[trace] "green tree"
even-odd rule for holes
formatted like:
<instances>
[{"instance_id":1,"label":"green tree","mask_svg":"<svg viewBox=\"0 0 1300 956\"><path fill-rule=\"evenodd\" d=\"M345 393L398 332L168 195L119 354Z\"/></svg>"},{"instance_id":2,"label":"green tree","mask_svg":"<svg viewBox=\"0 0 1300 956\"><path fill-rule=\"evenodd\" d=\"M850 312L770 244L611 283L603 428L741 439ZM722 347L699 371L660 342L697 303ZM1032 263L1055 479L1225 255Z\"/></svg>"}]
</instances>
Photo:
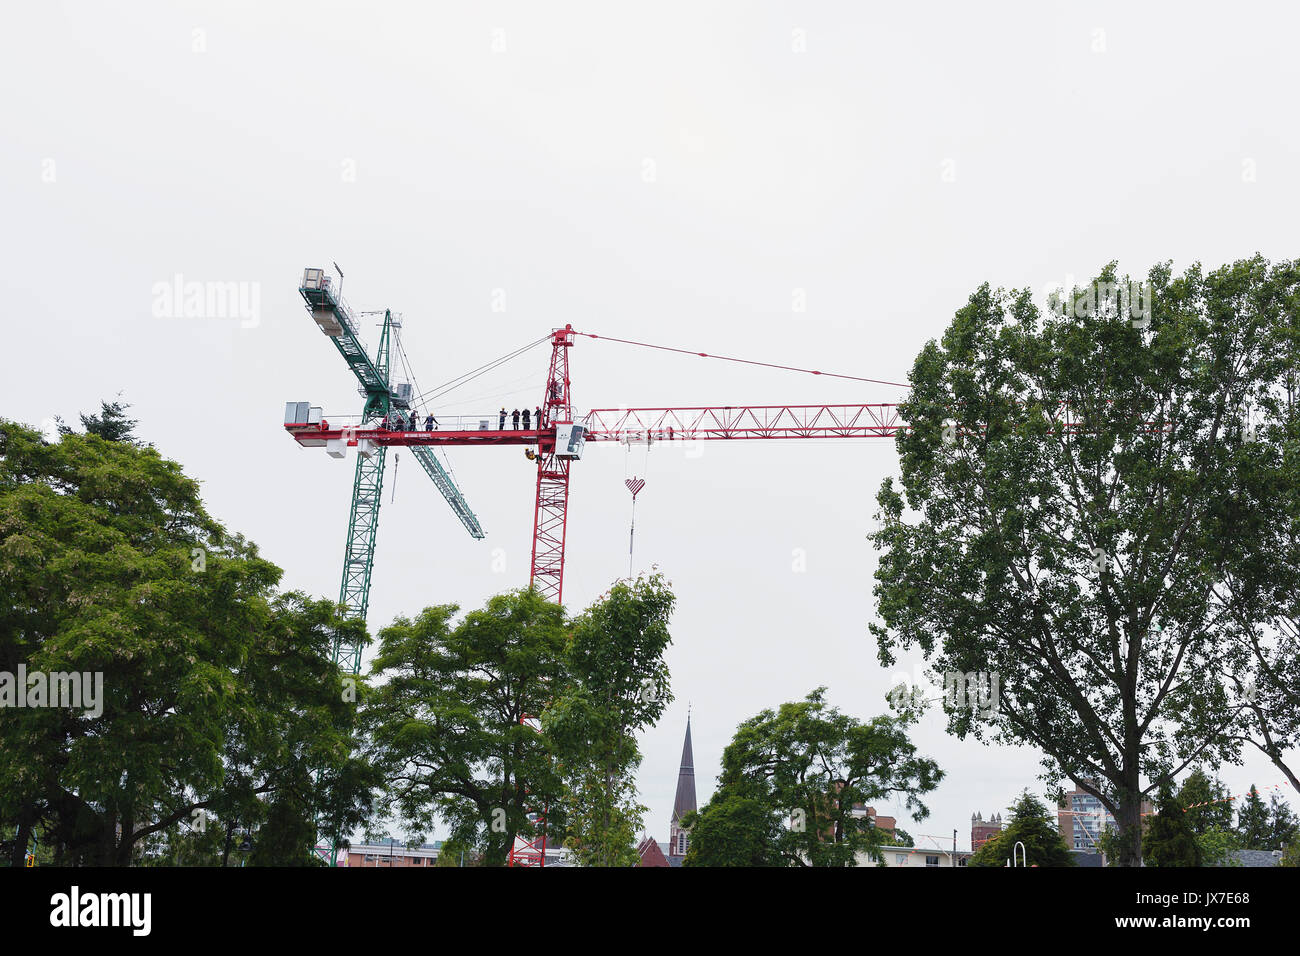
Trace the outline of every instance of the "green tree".
<instances>
[{"instance_id":1,"label":"green tree","mask_svg":"<svg viewBox=\"0 0 1300 956\"><path fill-rule=\"evenodd\" d=\"M119 400L112 403L102 402L100 415L82 413L79 417L86 434L93 434L107 441L137 443L134 430L138 422L127 417L126 411L131 407ZM75 434L74 430L56 416L57 430L59 435Z\"/></svg>"},{"instance_id":2,"label":"green tree","mask_svg":"<svg viewBox=\"0 0 1300 956\"><path fill-rule=\"evenodd\" d=\"M719 790L701 811L689 813L682 819L681 826L690 832L690 841L682 867L782 867L790 864L777 849L782 835L781 819L765 801L736 792Z\"/></svg>"},{"instance_id":3,"label":"green tree","mask_svg":"<svg viewBox=\"0 0 1300 956\"><path fill-rule=\"evenodd\" d=\"M675 599L661 575L655 574L619 582L572 622L565 650L565 688L543 713L543 729L554 748L565 784L563 801L568 822L567 845L582 866L632 866L638 861L636 846L645 808L638 803L634 776L642 758L635 734L657 721L670 699L668 669L662 657L671 640L668 625Z\"/></svg>"},{"instance_id":4,"label":"green tree","mask_svg":"<svg viewBox=\"0 0 1300 956\"><path fill-rule=\"evenodd\" d=\"M1044 805L1026 790L1008 811L1009 823L1002 831L979 848L968 861L968 866L1005 866L1007 860L1021 853L1015 844L1020 843L1024 845L1023 860L1025 865L1059 867L1075 866L1076 862L1057 826Z\"/></svg>"},{"instance_id":5,"label":"green tree","mask_svg":"<svg viewBox=\"0 0 1300 956\"><path fill-rule=\"evenodd\" d=\"M1292 842L1300 831L1300 822L1291 810L1287 801L1275 792L1270 796L1269 815L1270 834L1267 849L1277 849L1284 848Z\"/></svg>"},{"instance_id":6,"label":"green tree","mask_svg":"<svg viewBox=\"0 0 1300 956\"><path fill-rule=\"evenodd\" d=\"M1160 788L1156 815L1152 818L1143 838L1142 851L1146 865L1161 867L1195 867L1201 865L1201 851L1194 834L1167 781Z\"/></svg>"},{"instance_id":7,"label":"green tree","mask_svg":"<svg viewBox=\"0 0 1300 956\"><path fill-rule=\"evenodd\" d=\"M882 664L893 664L896 650L920 647L936 672L1000 676L998 706L951 708L949 731L1039 747L1049 781L1066 777L1099 798L1123 831L1121 865L1140 865L1141 804L1156 779L1175 776L1196 762L1234 759L1244 741L1233 733L1249 713L1234 684L1248 669L1239 641L1224 633L1226 607L1233 606L1246 624L1256 624L1264 608L1228 597L1222 587L1251 558L1224 547L1244 530L1269 521L1290 525L1287 484L1281 468L1262 463L1240 410L1274 392L1290 373L1284 339L1295 334L1296 264L1270 265L1258 257L1205 274L1198 265L1176 278L1166 264L1151 269L1141 319L1076 289L1068 314L1040 312L1028 290L1010 294L982 285L956 315L941 342L926 344L911 371L912 392L900 412L910 427L897 435L903 487L887 479L878 494L880 527L872 536L881 553L875 587L881 624L872 624ZM1121 283L1112 264L1092 288Z\"/></svg>"},{"instance_id":8,"label":"green tree","mask_svg":"<svg viewBox=\"0 0 1300 956\"><path fill-rule=\"evenodd\" d=\"M1243 865L1233 856L1234 851L1242 849L1241 840L1238 834L1231 829L1215 828L1195 835L1201 858L1201 865L1209 867L1238 866Z\"/></svg>"},{"instance_id":9,"label":"green tree","mask_svg":"<svg viewBox=\"0 0 1300 956\"><path fill-rule=\"evenodd\" d=\"M1231 738L1266 755L1298 791L1300 778L1285 756L1300 746L1300 457L1295 453L1300 444L1300 324L1297 320L1297 262L1277 265L1271 286L1238 301L1268 319L1277 327L1272 346L1280 372L1242 400L1237 457L1242 475L1222 505L1226 528L1209 528L1218 547L1213 598L1223 617L1223 633L1233 641L1234 655L1222 670L1242 719L1233 724Z\"/></svg>"},{"instance_id":10,"label":"green tree","mask_svg":"<svg viewBox=\"0 0 1300 956\"><path fill-rule=\"evenodd\" d=\"M1243 848L1254 850L1271 849L1272 830L1270 825L1269 810L1253 783L1238 813L1237 831L1240 837Z\"/></svg>"},{"instance_id":11,"label":"green tree","mask_svg":"<svg viewBox=\"0 0 1300 956\"><path fill-rule=\"evenodd\" d=\"M470 867L478 865L478 860L473 848L463 843L452 840L443 842L434 866L443 867Z\"/></svg>"},{"instance_id":12,"label":"green tree","mask_svg":"<svg viewBox=\"0 0 1300 956\"><path fill-rule=\"evenodd\" d=\"M896 828L892 839L887 839L886 845L906 847L914 847L915 843L914 839L907 831L900 828Z\"/></svg>"},{"instance_id":13,"label":"green tree","mask_svg":"<svg viewBox=\"0 0 1300 956\"><path fill-rule=\"evenodd\" d=\"M1289 868L1300 867L1300 837L1296 837L1286 847L1279 862L1280 866Z\"/></svg>"},{"instance_id":14,"label":"green tree","mask_svg":"<svg viewBox=\"0 0 1300 956\"><path fill-rule=\"evenodd\" d=\"M367 696L363 713L373 763L384 775L387 796L413 831L431 832L440 820L450 825L450 840L481 853L483 865L503 866L518 835L535 836L537 829L530 814L549 809L547 832L564 832L560 780L545 738L524 719L538 717L554 694L563 689L565 640L563 610L531 589L493 596L483 609L472 611L455 625L456 605L428 607L413 620L401 616L379 633L380 649L371 667L378 685Z\"/></svg>"},{"instance_id":15,"label":"green tree","mask_svg":"<svg viewBox=\"0 0 1300 956\"><path fill-rule=\"evenodd\" d=\"M778 858L794 866L855 866L861 855L880 860L879 846L887 839L886 832L876 828L861 810L864 804L901 798L914 819L922 820L929 814L920 797L935 788L944 775L933 760L919 756L906 734L906 719L883 715L862 723L825 704L825 688L817 688L804 701L782 704L776 713L768 709L741 724L723 756L719 791L700 817L701 826L709 821L712 806L749 814L748 805L729 803L732 796L757 802L777 827L775 839L755 851L764 859Z\"/></svg>"},{"instance_id":16,"label":"green tree","mask_svg":"<svg viewBox=\"0 0 1300 956\"><path fill-rule=\"evenodd\" d=\"M1217 777L1213 778L1201 769L1197 768L1190 773L1177 793L1177 802L1184 809L1187 822L1195 835L1199 836L1214 831L1231 830L1233 822L1233 811L1227 789Z\"/></svg>"},{"instance_id":17,"label":"green tree","mask_svg":"<svg viewBox=\"0 0 1300 956\"><path fill-rule=\"evenodd\" d=\"M125 439L66 433L55 443L16 423L0 421L0 623L0 671L103 675L94 707L5 709L0 730L0 826L17 835L10 845L10 863L17 863L34 832L44 831L59 864L128 865L142 842L196 825L196 814L256 815L262 795L285 801L293 789L306 817L332 801L328 786L307 789L308 767L343 767L356 716L330 655L330 636L338 626L332 603L273 594L281 573L240 536L228 533L202 509L197 484L153 449ZM310 838L298 850L309 853Z\"/></svg>"}]
</instances>

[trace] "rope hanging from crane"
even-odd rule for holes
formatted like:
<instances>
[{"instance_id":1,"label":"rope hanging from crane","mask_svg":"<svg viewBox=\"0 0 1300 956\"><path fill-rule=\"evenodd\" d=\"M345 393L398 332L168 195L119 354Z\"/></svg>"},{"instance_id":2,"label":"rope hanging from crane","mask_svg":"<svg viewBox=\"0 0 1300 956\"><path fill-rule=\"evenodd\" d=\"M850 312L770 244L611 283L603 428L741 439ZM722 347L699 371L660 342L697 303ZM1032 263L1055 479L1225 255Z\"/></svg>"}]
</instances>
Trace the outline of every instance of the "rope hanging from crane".
<instances>
[{"instance_id":1,"label":"rope hanging from crane","mask_svg":"<svg viewBox=\"0 0 1300 956\"><path fill-rule=\"evenodd\" d=\"M644 488L645 480L641 478L634 477L625 479L625 483L632 495L632 514L629 541L629 580L633 575L633 554L635 519L635 506L638 493Z\"/></svg>"},{"instance_id":2,"label":"rope hanging from crane","mask_svg":"<svg viewBox=\"0 0 1300 956\"><path fill-rule=\"evenodd\" d=\"M632 441L629 439L625 440L625 478L624 482L632 495L632 506L631 523L629 539L629 580L633 575L633 557L635 518L635 507L637 496L647 483L644 476L648 475L648 455L652 441L647 438L643 462L642 478L635 475L629 476L629 466Z\"/></svg>"}]
</instances>

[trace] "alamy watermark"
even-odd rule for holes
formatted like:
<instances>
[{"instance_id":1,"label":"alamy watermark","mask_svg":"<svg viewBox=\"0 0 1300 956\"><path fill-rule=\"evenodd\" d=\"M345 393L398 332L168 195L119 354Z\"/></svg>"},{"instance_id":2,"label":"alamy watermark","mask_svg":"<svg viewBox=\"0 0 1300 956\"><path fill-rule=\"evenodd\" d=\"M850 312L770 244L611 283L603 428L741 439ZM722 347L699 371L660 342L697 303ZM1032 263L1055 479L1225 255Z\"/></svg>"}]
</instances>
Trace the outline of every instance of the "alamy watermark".
<instances>
[{"instance_id":1,"label":"alamy watermark","mask_svg":"<svg viewBox=\"0 0 1300 956\"><path fill-rule=\"evenodd\" d=\"M1046 289L1049 310L1061 317L1087 318L1092 317L1112 318L1127 315L1133 328L1145 329L1149 325L1152 312L1153 290L1150 282L1130 282L1124 283L1108 281L1092 283L1082 289L1050 284Z\"/></svg>"},{"instance_id":2,"label":"alamy watermark","mask_svg":"<svg viewBox=\"0 0 1300 956\"><path fill-rule=\"evenodd\" d=\"M944 684L941 692L936 684L919 676L902 673L894 675L895 679L888 694L891 705L896 709L908 707L923 708L926 703L939 700L946 711L972 710L985 720L1000 712L1000 675L994 672L974 671L966 673L949 671L943 674Z\"/></svg>"},{"instance_id":3,"label":"alamy watermark","mask_svg":"<svg viewBox=\"0 0 1300 956\"><path fill-rule=\"evenodd\" d=\"M242 328L254 328L260 324L260 282L240 281L186 281L182 274L176 273L171 282L161 281L152 285L152 315L157 318L195 318L238 319Z\"/></svg>"},{"instance_id":4,"label":"alamy watermark","mask_svg":"<svg viewBox=\"0 0 1300 956\"><path fill-rule=\"evenodd\" d=\"M20 663L16 672L0 671L0 707L84 709L88 717L97 718L103 713L103 672L54 672L28 671L25 665Z\"/></svg>"}]
</instances>

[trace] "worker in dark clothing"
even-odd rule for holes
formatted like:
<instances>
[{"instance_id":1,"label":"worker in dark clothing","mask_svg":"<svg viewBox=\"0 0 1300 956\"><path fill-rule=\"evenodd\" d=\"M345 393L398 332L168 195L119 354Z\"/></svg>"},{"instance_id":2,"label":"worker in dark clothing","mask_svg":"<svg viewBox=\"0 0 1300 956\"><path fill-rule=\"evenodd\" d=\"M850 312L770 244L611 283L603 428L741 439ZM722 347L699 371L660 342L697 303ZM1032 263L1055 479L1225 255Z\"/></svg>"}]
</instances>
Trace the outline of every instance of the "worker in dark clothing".
<instances>
[{"instance_id":1,"label":"worker in dark clothing","mask_svg":"<svg viewBox=\"0 0 1300 956\"><path fill-rule=\"evenodd\" d=\"M418 420L416 411L413 408L410 413L409 426L409 431L418 431Z\"/></svg>"},{"instance_id":2,"label":"worker in dark clothing","mask_svg":"<svg viewBox=\"0 0 1300 956\"><path fill-rule=\"evenodd\" d=\"M542 412L539 406L538 408L535 409L535 414L536 428L540 429L542 426Z\"/></svg>"},{"instance_id":3,"label":"worker in dark clothing","mask_svg":"<svg viewBox=\"0 0 1300 956\"><path fill-rule=\"evenodd\" d=\"M526 408L522 411L523 430L531 430L530 423L530 411Z\"/></svg>"},{"instance_id":4,"label":"worker in dark clothing","mask_svg":"<svg viewBox=\"0 0 1300 956\"><path fill-rule=\"evenodd\" d=\"M504 430L505 421L507 412L502 406L499 415L499 430Z\"/></svg>"},{"instance_id":5,"label":"worker in dark clothing","mask_svg":"<svg viewBox=\"0 0 1300 956\"><path fill-rule=\"evenodd\" d=\"M517 430L519 429L520 421L520 413L519 409L515 409L512 414L512 429Z\"/></svg>"},{"instance_id":6,"label":"worker in dark clothing","mask_svg":"<svg viewBox=\"0 0 1300 956\"><path fill-rule=\"evenodd\" d=\"M433 415L430 412L425 419L425 431L432 431L437 423Z\"/></svg>"}]
</instances>

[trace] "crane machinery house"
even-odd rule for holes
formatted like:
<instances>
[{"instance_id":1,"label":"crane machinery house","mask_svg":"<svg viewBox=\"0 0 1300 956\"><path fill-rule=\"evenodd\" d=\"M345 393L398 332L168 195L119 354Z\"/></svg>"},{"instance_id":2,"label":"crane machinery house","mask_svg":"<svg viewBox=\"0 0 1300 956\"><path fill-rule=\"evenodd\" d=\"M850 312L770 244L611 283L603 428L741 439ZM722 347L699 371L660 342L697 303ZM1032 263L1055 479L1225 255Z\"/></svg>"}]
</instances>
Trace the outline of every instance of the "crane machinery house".
<instances>
[{"instance_id":1,"label":"crane machinery house","mask_svg":"<svg viewBox=\"0 0 1300 956\"><path fill-rule=\"evenodd\" d=\"M557 457L567 459L580 460L585 446L585 426L574 424L557 424L556 429L556 439Z\"/></svg>"}]
</instances>

